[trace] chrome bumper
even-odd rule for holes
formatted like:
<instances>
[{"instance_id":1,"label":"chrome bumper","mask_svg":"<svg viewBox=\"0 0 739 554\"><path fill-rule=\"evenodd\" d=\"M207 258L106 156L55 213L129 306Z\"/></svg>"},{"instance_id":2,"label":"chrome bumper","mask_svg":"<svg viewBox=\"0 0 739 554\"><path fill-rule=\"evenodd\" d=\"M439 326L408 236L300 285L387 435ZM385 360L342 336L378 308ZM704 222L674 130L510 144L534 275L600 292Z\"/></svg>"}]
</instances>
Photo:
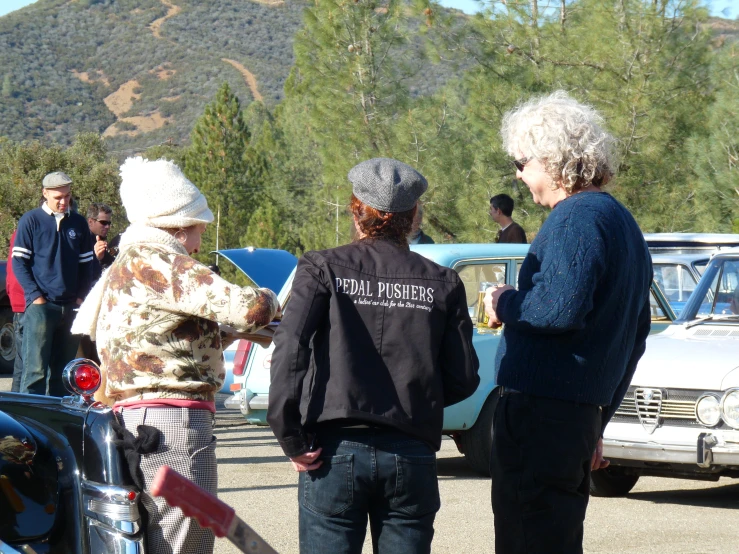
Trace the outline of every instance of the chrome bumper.
<instances>
[{"instance_id":1,"label":"chrome bumper","mask_svg":"<svg viewBox=\"0 0 739 554\"><path fill-rule=\"evenodd\" d=\"M238 399L238 406L242 414L246 416L255 411L266 411L268 407L269 399L268 395L257 395L249 389L243 389L234 397ZM233 406L236 402L231 402L229 406Z\"/></svg>"},{"instance_id":2,"label":"chrome bumper","mask_svg":"<svg viewBox=\"0 0 739 554\"><path fill-rule=\"evenodd\" d=\"M145 554L144 540L142 532L138 537L125 535L119 531L114 530L95 521L90 520L88 527L90 543L90 552L94 554L104 553L127 554Z\"/></svg>"},{"instance_id":3,"label":"chrome bumper","mask_svg":"<svg viewBox=\"0 0 739 554\"><path fill-rule=\"evenodd\" d=\"M631 442L618 439L604 439L604 458L650 462L680 464L693 464L701 468L709 468L713 466L739 466L739 444L720 441L717 437L710 433L699 433L695 445L683 444L665 444L653 442Z\"/></svg>"}]
</instances>

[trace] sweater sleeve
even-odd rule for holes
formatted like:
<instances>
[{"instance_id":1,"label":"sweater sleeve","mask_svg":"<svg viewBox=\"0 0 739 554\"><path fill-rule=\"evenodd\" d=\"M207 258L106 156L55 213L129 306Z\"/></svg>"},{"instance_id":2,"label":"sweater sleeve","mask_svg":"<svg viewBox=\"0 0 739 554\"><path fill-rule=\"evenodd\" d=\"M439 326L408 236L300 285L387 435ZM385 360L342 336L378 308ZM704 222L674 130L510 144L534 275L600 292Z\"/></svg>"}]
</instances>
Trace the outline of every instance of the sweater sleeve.
<instances>
[{"instance_id":1,"label":"sweater sleeve","mask_svg":"<svg viewBox=\"0 0 739 554\"><path fill-rule=\"evenodd\" d=\"M25 298L26 306L30 305L35 300L43 295L33 276L32 270L33 248L33 219L26 215L20 219L17 230L15 243L12 250L13 271L17 279L25 293Z\"/></svg>"},{"instance_id":2,"label":"sweater sleeve","mask_svg":"<svg viewBox=\"0 0 739 554\"><path fill-rule=\"evenodd\" d=\"M501 321L512 328L533 332L554 334L583 329L586 318L593 308L593 293L605 270L605 245L594 221L570 210L564 214L556 214L560 217L546 232L546 240L541 243L534 259L524 263L538 263L538 268L532 276L532 287L525 290L509 290L500 295L497 306L497 315Z\"/></svg>"},{"instance_id":3,"label":"sweater sleeve","mask_svg":"<svg viewBox=\"0 0 739 554\"><path fill-rule=\"evenodd\" d=\"M271 290L239 286L231 284L191 257L183 254L162 255L169 261L170 275L165 275L160 269L162 265L152 266L140 260L134 260L129 268L112 273L111 278L122 279L133 277L160 293L150 300L152 307L176 313L194 316L229 325L239 331L246 333L253 332L269 324L280 306L276 296ZM116 287L125 287L125 283L118 283ZM128 270L132 275L125 275Z\"/></svg>"},{"instance_id":4,"label":"sweater sleeve","mask_svg":"<svg viewBox=\"0 0 739 554\"><path fill-rule=\"evenodd\" d=\"M449 311L440 355L443 385L444 403L445 407L459 402L472 395L481 381L478 376L479 362L472 343L472 324L468 310L464 285L460 280L454 291L454 299Z\"/></svg>"},{"instance_id":5,"label":"sweater sleeve","mask_svg":"<svg viewBox=\"0 0 739 554\"><path fill-rule=\"evenodd\" d=\"M287 457L296 457L308 451L309 447L302 429L299 406L303 388L303 381L309 368L312 352L311 341L321 322L328 314L331 292L325 283L321 269L308 256L304 256L299 262L293 283L289 308L274 337L275 348L272 359L267 420Z\"/></svg>"}]
</instances>

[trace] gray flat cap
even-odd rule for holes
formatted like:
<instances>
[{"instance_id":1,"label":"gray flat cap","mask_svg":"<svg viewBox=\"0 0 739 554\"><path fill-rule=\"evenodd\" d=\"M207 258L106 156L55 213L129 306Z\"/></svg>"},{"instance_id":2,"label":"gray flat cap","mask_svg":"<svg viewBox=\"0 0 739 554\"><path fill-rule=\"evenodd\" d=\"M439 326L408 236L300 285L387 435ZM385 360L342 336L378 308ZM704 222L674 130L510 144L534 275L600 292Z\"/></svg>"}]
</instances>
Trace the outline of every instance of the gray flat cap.
<instances>
[{"instance_id":1,"label":"gray flat cap","mask_svg":"<svg viewBox=\"0 0 739 554\"><path fill-rule=\"evenodd\" d=\"M42 184L44 189L53 189L63 187L72 184L72 180L69 176L62 172L58 171L47 174L44 178Z\"/></svg>"},{"instance_id":2,"label":"gray flat cap","mask_svg":"<svg viewBox=\"0 0 739 554\"><path fill-rule=\"evenodd\" d=\"M402 212L412 209L420 197L426 190L428 185L426 180L420 173L410 166L396 160L387 158L375 158L360 163L350 170L347 177L353 185L353 193L361 202L375 209L387 212Z\"/></svg>"}]
</instances>

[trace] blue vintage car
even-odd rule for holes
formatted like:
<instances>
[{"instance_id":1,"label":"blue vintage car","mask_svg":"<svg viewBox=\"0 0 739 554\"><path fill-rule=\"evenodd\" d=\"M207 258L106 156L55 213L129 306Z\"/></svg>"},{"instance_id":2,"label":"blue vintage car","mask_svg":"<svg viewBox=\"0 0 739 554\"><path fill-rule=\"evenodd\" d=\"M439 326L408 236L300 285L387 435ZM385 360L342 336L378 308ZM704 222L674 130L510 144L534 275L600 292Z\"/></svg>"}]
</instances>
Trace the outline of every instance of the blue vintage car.
<instances>
[{"instance_id":1,"label":"blue vintage car","mask_svg":"<svg viewBox=\"0 0 739 554\"><path fill-rule=\"evenodd\" d=\"M466 400L445 409L443 432L452 437L472 468L482 474L487 474L491 446L493 416L498 396L492 393L496 387L494 360L500 337L500 332L479 332L475 327L473 341L480 363L480 385L474 394ZM519 270L528 251L528 245L512 244L438 244L410 246L412 250L441 265L455 269L465 284L469 311L475 324L479 287L483 282L516 286ZM226 362L240 373L228 381L235 389L234 396L226 402L226 407L239 408L249 423L266 424L272 347L266 348L252 345L243 364L245 346L239 341L225 352ZM220 255L231 261L257 284L279 292L279 299L285 311L289 310L290 289L297 261L295 257L283 251L248 248L219 251ZM676 317L658 286L653 286L652 299L653 331L664 329Z\"/></svg>"}]
</instances>

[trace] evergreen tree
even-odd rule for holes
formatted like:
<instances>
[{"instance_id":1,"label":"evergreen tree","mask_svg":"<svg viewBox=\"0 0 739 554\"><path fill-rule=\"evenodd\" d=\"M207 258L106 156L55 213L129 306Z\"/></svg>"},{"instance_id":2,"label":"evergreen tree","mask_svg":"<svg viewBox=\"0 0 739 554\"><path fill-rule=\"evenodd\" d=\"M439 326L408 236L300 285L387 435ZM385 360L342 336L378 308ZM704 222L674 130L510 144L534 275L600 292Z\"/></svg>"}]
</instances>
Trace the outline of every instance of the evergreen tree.
<instances>
[{"instance_id":1,"label":"evergreen tree","mask_svg":"<svg viewBox=\"0 0 739 554\"><path fill-rule=\"evenodd\" d=\"M691 138L688 151L693 168L692 180L694 184L696 212L696 230L708 232L739 232L739 59L734 48L728 48L718 56L712 72L712 76L715 88L715 98L708 109L707 124L707 132Z\"/></svg>"},{"instance_id":2,"label":"evergreen tree","mask_svg":"<svg viewBox=\"0 0 739 554\"><path fill-rule=\"evenodd\" d=\"M349 241L351 224L347 214L346 206L351 191L346 176L350 168L360 161L374 157L394 157L399 140L395 135L395 123L409 105L408 78L413 75L418 60L409 59L410 49L406 48L418 23L403 0L316 0L305 12L305 27L296 35L295 46L296 64L286 84L288 101L300 98L309 113L307 131L318 147L322 170L322 186L314 192L313 202L319 219L333 221L333 237L325 246L332 246Z\"/></svg>"},{"instance_id":3,"label":"evergreen tree","mask_svg":"<svg viewBox=\"0 0 739 554\"><path fill-rule=\"evenodd\" d=\"M506 154L500 151L499 129L502 114L522 99L564 88L578 99L592 104L605 115L608 129L620 139L620 174L610 190L634 212L643 228L650 231L691 230L695 213L688 176L691 172L685 147L688 136L703 125L708 89L706 61L709 54L709 36L703 25L708 14L696 0L681 2L670 0L626 0L605 4L597 0L579 0L559 5L556 10L543 7L538 3L508 3L505 9L492 10L474 20L473 38L466 41L481 67L470 72L468 117L474 145L479 153L476 162L482 174L514 175L506 169ZM533 206L527 195L521 207L532 216L523 222L530 232L546 214Z\"/></svg>"},{"instance_id":4,"label":"evergreen tree","mask_svg":"<svg viewBox=\"0 0 739 554\"><path fill-rule=\"evenodd\" d=\"M239 101L226 82L219 89L213 102L207 105L202 116L197 122L191 135L191 145L184 155L184 172L200 189L208 200L209 205L218 220L209 226L203 237L200 259L212 263L209 252L216 249L237 248L241 246L240 241L251 215L259 205L259 193L266 175L266 165L262 157L249 146L250 134L244 119Z\"/></svg>"},{"instance_id":5,"label":"evergreen tree","mask_svg":"<svg viewBox=\"0 0 739 554\"><path fill-rule=\"evenodd\" d=\"M72 145L65 149L58 145L47 146L37 141L19 143L0 138L0 257L6 258L8 241L20 218L25 212L38 207L42 194L42 180L45 175L54 171L64 171L73 180L72 193L77 202L80 213L84 214L91 202L103 202L113 207L114 215L111 233L121 232L127 225L119 194L118 162L108 155L105 144L98 134L79 134Z\"/></svg>"}]
</instances>

